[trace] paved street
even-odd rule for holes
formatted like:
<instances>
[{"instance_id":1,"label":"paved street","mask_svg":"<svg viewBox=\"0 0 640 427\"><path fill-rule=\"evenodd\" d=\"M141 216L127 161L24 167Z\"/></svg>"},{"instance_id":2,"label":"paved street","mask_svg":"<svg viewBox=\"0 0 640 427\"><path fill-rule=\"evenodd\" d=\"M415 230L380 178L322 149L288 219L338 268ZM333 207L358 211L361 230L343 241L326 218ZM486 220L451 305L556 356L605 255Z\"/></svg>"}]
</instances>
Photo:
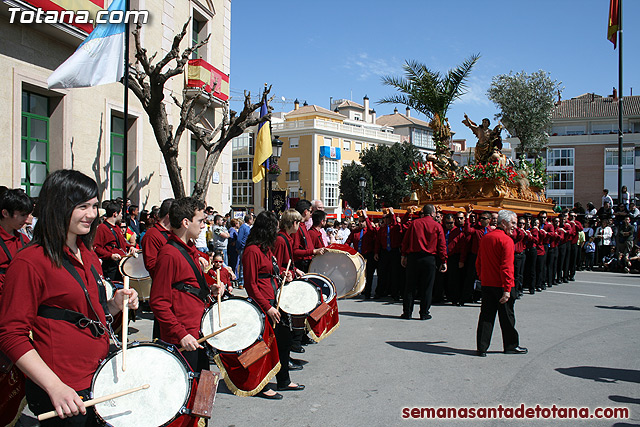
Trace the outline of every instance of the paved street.
<instances>
[{"instance_id":1,"label":"paved street","mask_svg":"<svg viewBox=\"0 0 640 427\"><path fill-rule=\"evenodd\" d=\"M292 379L308 386L304 392L284 392L285 398L280 401L237 397L229 393L221 380L211 426L255 426L269 424L283 426L388 426L429 424L440 426L470 424L470 420L406 420L401 417L403 407L435 407L528 406L618 407L630 408L630 420L532 420L527 423L543 426L612 426L640 425L640 284L639 276L592 272L577 272L577 281L552 288L534 296L526 295L516 303L517 327L520 333L521 345L530 348L527 355L503 355L498 322L487 358L474 357L476 324L479 310L477 303L464 307L436 306L432 308L433 319L428 321L398 319L402 306L382 301L347 300L339 302L341 325L334 334L319 344L306 347L306 353L298 356L308 362L303 371L291 372ZM150 320L137 320L134 325L133 339L147 340L150 336ZM472 420L487 426L521 425L523 420Z\"/></svg>"}]
</instances>

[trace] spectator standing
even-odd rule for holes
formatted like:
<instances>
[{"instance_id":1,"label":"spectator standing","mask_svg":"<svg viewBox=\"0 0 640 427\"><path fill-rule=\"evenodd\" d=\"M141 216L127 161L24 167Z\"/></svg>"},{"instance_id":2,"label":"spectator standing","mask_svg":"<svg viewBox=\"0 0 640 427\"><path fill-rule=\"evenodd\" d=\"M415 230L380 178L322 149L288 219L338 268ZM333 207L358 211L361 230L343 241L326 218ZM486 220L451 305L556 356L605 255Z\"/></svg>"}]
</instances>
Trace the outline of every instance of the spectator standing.
<instances>
[{"instance_id":1,"label":"spectator standing","mask_svg":"<svg viewBox=\"0 0 640 427\"><path fill-rule=\"evenodd\" d=\"M227 247L228 264L234 271L237 271L238 255L237 246L238 230L240 226L240 220L233 218L230 220L229 237Z\"/></svg>"},{"instance_id":2,"label":"spectator standing","mask_svg":"<svg viewBox=\"0 0 640 427\"><path fill-rule=\"evenodd\" d=\"M251 227L253 223L253 217L250 213L244 216L244 223L239 227L238 231L238 235L236 244L239 260L241 260L243 255L247 239L250 233ZM237 268L238 270L236 274L238 278L239 286L242 289L244 283L243 279L242 262L239 262Z\"/></svg>"},{"instance_id":3,"label":"spectator standing","mask_svg":"<svg viewBox=\"0 0 640 427\"><path fill-rule=\"evenodd\" d=\"M614 205L614 204L613 200L609 194L609 190L607 189L603 189L602 204L602 206L603 208L608 201L610 207Z\"/></svg>"},{"instance_id":4,"label":"spectator standing","mask_svg":"<svg viewBox=\"0 0 640 427\"><path fill-rule=\"evenodd\" d=\"M230 237L229 231L227 229L224 225L224 217L220 215L215 215L213 221L212 228L213 242L214 252L222 252L224 261L228 266L228 257L227 252L228 244L228 240Z\"/></svg>"},{"instance_id":5,"label":"spectator standing","mask_svg":"<svg viewBox=\"0 0 640 427\"><path fill-rule=\"evenodd\" d=\"M618 227L617 232L617 253L628 254L632 251L633 245L634 229L630 222L630 217L628 214L624 219L622 224Z\"/></svg>"},{"instance_id":6,"label":"spectator standing","mask_svg":"<svg viewBox=\"0 0 640 427\"><path fill-rule=\"evenodd\" d=\"M349 223L346 219L345 221L341 222L339 230L337 231L336 238L336 242L340 244L345 244L345 243L351 232L349 228Z\"/></svg>"},{"instance_id":7,"label":"spectator standing","mask_svg":"<svg viewBox=\"0 0 640 427\"><path fill-rule=\"evenodd\" d=\"M622 203L628 211L629 208L630 200L630 195L626 186L623 185L621 188L621 198Z\"/></svg>"},{"instance_id":8,"label":"spectator standing","mask_svg":"<svg viewBox=\"0 0 640 427\"><path fill-rule=\"evenodd\" d=\"M588 271L592 271L593 267L596 247L593 237L589 237L588 241L584 244L585 260L585 269Z\"/></svg>"}]
</instances>

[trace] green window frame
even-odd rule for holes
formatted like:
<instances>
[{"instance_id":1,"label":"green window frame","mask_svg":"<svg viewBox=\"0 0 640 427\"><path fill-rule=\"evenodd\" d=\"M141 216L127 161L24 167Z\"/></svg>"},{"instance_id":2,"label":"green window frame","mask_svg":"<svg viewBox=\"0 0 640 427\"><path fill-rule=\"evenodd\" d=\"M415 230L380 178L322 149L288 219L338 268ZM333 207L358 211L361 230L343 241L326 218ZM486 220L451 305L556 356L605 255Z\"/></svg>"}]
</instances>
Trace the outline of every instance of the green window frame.
<instances>
[{"instance_id":1,"label":"green window frame","mask_svg":"<svg viewBox=\"0 0 640 427\"><path fill-rule=\"evenodd\" d=\"M49 172L49 155L50 123L49 98L23 89L22 95L21 130L21 185L28 196L38 197L45 179Z\"/></svg>"},{"instance_id":2,"label":"green window frame","mask_svg":"<svg viewBox=\"0 0 640 427\"><path fill-rule=\"evenodd\" d=\"M124 135L125 131L124 126L124 118L113 116L111 118L110 147L110 196L111 200L124 196L125 173L124 169L125 153L125 148Z\"/></svg>"}]
</instances>

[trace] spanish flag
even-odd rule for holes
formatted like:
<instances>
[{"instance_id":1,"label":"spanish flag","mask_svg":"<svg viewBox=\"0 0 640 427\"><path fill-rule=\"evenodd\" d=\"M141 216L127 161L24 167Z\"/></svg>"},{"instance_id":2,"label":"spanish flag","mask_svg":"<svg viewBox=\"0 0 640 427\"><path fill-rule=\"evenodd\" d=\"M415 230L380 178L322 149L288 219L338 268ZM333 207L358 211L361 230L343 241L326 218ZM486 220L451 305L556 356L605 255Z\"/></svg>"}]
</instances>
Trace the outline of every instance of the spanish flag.
<instances>
[{"instance_id":1,"label":"spanish flag","mask_svg":"<svg viewBox=\"0 0 640 427\"><path fill-rule=\"evenodd\" d=\"M258 130L255 146L253 165L253 175L252 179L255 184L260 181L265 177L266 169L263 164L272 156L272 148L270 127L268 121L260 123ZM260 118L261 118L268 114L268 108L265 100L262 105L260 111Z\"/></svg>"},{"instance_id":2,"label":"spanish flag","mask_svg":"<svg viewBox=\"0 0 640 427\"><path fill-rule=\"evenodd\" d=\"M608 30L607 37L614 45L615 50L617 46L617 33L619 30L619 0L610 0L610 4L608 26Z\"/></svg>"}]
</instances>

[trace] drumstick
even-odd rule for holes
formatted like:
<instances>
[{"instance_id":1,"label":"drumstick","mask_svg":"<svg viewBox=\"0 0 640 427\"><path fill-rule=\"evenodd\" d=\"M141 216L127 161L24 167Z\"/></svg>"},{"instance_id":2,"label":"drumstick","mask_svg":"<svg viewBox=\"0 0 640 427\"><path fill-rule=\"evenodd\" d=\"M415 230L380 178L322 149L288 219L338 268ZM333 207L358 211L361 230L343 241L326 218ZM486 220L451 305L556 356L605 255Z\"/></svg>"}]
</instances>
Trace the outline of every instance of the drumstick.
<instances>
[{"instance_id":1,"label":"drumstick","mask_svg":"<svg viewBox=\"0 0 640 427\"><path fill-rule=\"evenodd\" d=\"M197 343L200 344L205 341L237 325L236 323L231 324L231 325L214 332L203 337L197 340ZM187 347L182 347L177 351L181 352L184 351Z\"/></svg>"},{"instance_id":2,"label":"drumstick","mask_svg":"<svg viewBox=\"0 0 640 427\"><path fill-rule=\"evenodd\" d=\"M281 298L283 291L284 281L285 283L287 273L288 273L291 263L291 259L289 259L285 272L284 276L283 276L280 288L280 292L278 296L278 298L276 310L280 310L279 309Z\"/></svg>"},{"instance_id":3,"label":"drumstick","mask_svg":"<svg viewBox=\"0 0 640 427\"><path fill-rule=\"evenodd\" d=\"M123 323L122 328L122 372L126 371L126 353L128 337L128 322L129 318L128 305L128 296L124 295L122 314L123 314L122 319ZM129 277L125 275L124 278L124 290L130 290L130 281Z\"/></svg>"},{"instance_id":4,"label":"drumstick","mask_svg":"<svg viewBox=\"0 0 640 427\"><path fill-rule=\"evenodd\" d=\"M93 406L97 404L130 394L144 389L147 389L151 386L148 384L144 384L144 385L126 390L107 395L102 397L89 400L84 403L85 408ZM57 413L55 410L41 414L37 416L38 421L41 421L53 418L59 415Z\"/></svg>"},{"instance_id":5,"label":"drumstick","mask_svg":"<svg viewBox=\"0 0 640 427\"><path fill-rule=\"evenodd\" d=\"M220 269L217 269L216 272L217 277L218 293L217 297L219 321L219 327L221 327L221 300L220 281Z\"/></svg>"}]
</instances>

